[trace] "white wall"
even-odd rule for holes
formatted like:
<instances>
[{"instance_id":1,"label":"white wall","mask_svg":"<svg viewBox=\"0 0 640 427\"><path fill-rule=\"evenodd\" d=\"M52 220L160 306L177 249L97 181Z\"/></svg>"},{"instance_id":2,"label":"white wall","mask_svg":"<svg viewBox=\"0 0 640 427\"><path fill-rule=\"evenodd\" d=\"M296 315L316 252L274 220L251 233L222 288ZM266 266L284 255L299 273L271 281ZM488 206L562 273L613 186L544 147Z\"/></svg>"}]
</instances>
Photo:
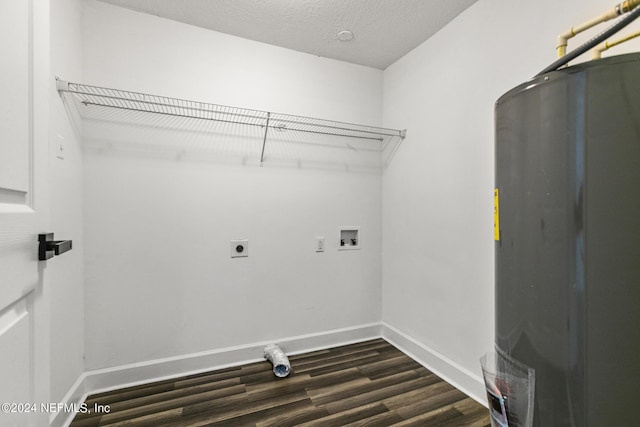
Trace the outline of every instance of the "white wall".
<instances>
[{"instance_id":1,"label":"white wall","mask_svg":"<svg viewBox=\"0 0 640 427\"><path fill-rule=\"evenodd\" d=\"M492 349L494 334L492 203L493 179L493 109L495 101L510 88L531 78L555 59L556 35L575 25L584 22L614 6L609 0L516 2L505 0L480 0L434 36L384 71L384 125L388 127L407 127L407 135L383 179L383 321L415 340L422 346L450 363L452 368L446 373L452 381L478 396L482 395L478 357ZM639 48L633 44L610 52L614 54ZM582 36L570 42L569 50L586 39Z\"/></svg>"},{"instance_id":2,"label":"white wall","mask_svg":"<svg viewBox=\"0 0 640 427\"><path fill-rule=\"evenodd\" d=\"M52 89L51 168L52 226L57 236L74 239L74 249L47 268L57 289L51 296L52 400L59 401L84 368L89 370L364 324L380 320L450 365L449 378L469 391L481 396L477 358L493 346L493 245L492 241L493 137L493 103L504 91L529 78L553 60L557 33L612 6L603 0L521 3L502 0L481 0L439 33L383 72L294 52L124 10L90 0L52 1L52 72L64 79L163 95L363 123L408 129L408 135L381 180L377 154L311 147L288 140L268 143L265 168L257 167L256 141L230 132L212 145L207 127L190 132L173 132L176 123L165 119L132 126L113 125L111 116L85 123L82 160L78 140ZM337 252L337 228L343 225L361 226L363 250ZM230 260L229 239L249 238L250 258ZM313 239L317 234L327 237L327 252L315 254ZM55 158L57 135L64 137L65 160ZM637 43L611 53L638 49Z\"/></svg>"},{"instance_id":3,"label":"white wall","mask_svg":"<svg viewBox=\"0 0 640 427\"><path fill-rule=\"evenodd\" d=\"M50 2L51 72L50 81L50 138L49 150L50 230L55 233L56 239L73 240L73 250L46 263L46 273L51 283L49 291L51 296L50 318L51 402L60 402L84 370L84 346L83 217L82 197L83 179L82 156L79 134L71 127L63 104L55 89L55 76L71 79L82 79L81 44L81 3L77 0L58 0ZM59 142L63 144L64 160L57 157L56 146Z\"/></svg>"},{"instance_id":4,"label":"white wall","mask_svg":"<svg viewBox=\"0 0 640 427\"><path fill-rule=\"evenodd\" d=\"M141 126L115 127L108 116L85 123L84 188L86 366L89 370L193 353L376 322L381 318L381 177L378 158L351 150L323 148L323 162L315 162L313 149L305 144L267 142L268 154L264 168L257 167L261 138L246 140L233 130L218 140L204 132L175 132L166 129L176 124L168 118ZM84 9L84 83L229 105L378 125L382 117L382 72L241 39L88 0ZM361 251L338 251L338 226L361 226ZM249 258L230 259L230 239L249 239ZM314 236L326 237L326 253L314 252Z\"/></svg>"}]
</instances>

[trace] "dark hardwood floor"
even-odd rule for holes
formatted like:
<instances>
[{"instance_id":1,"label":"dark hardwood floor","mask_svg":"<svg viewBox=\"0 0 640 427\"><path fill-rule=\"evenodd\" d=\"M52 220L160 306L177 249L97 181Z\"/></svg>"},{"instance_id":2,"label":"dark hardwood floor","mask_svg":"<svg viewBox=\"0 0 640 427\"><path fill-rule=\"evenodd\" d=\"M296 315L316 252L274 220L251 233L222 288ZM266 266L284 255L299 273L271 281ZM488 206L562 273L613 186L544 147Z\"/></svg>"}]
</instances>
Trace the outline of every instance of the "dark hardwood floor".
<instances>
[{"instance_id":1,"label":"dark hardwood floor","mask_svg":"<svg viewBox=\"0 0 640 427\"><path fill-rule=\"evenodd\" d=\"M369 341L290 357L293 372L286 378L281 379L274 376L269 362L261 362L123 389L89 396L86 403L93 414L77 414L70 427L117 426L169 426L176 427L199 426L326 426L330 427L359 426L490 426L488 410L436 376L382 339ZM93 413L95 404L109 406L110 413Z\"/></svg>"}]
</instances>

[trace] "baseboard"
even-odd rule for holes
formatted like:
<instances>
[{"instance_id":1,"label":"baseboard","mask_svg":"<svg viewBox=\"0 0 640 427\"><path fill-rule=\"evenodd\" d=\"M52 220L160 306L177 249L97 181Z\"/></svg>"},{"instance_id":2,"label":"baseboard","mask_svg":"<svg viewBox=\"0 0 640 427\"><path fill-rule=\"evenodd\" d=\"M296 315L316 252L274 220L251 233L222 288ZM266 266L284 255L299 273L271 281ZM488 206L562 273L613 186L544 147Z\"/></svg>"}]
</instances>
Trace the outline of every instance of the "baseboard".
<instances>
[{"instance_id":1,"label":"baseboard","mask_svg":"<svg viewBox=\"0 0 640 427\"><path fill-rule=\"evenodd\" d=\"M426 346L415 339L382 321L381 329L382 337L387 341L438 376L486 407L487 406L486 393L484 382L481 376L468 370L440 353Z\"/></svg>"},{"instance_id":2,"label":"baseboard","mask_svg":"<svg viewBox=\"0 0 640 427\"><path fill-rule=\"evenodd\" d=\"M60 409L61 410L51 414L49 422L49 427L61 427L68 426L71 422L76 414L74 409L79 408L81 404L85 401L86 397L89 393L86 389L86 373L82 373L69 390L60 403L67 406Z\"/></svg>"},{"instance_id":3,"label":"baseboard","mask_svg":"<svg viewBox=\"0 0 640 427\"><path fill-rule=\"evenodd\" d=\"M146 383L256 362L264 360L263 349L268 344L277 343L286 354L293 355L367 340L381 337L381 322L373 323L303 335L283 338L202 352L89 371L83 373L65 397L64 401L68 406L82 404L88 395ZM50 425L54 427L68 426L75 414L60 412L51 418Z\"/></svg>"},{"instance_id":4,"label":"baseboard","mask_svg":"<svg viewBox=\"0 0 640 427\"><path fill-rule=\"evenodd\" d=\"M263 349L267 344L276 343L289 355L293 355L382 337L419 363L486 407L486 394L482 378L439 353L384 322L377 322L368 324L272 340L161 359L84 372L62 400L69 407L77 407L91 394L218 369L251 363L263 360ZM62 411L52 415L50 422L50 427L61 427L68 426L75 413Z\"/></svg>"}]
</instances>

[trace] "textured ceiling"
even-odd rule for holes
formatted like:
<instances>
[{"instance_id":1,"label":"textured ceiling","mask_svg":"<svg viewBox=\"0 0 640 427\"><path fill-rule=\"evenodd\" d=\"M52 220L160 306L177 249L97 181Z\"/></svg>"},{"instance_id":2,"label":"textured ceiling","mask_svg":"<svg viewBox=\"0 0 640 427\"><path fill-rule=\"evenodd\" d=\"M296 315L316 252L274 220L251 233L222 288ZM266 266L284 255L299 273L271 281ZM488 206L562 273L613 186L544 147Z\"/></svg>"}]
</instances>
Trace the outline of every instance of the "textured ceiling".
<instances>
[{"instance_id":1,"label":"textured ceiling","mask_svg":"<svg viewBox=\"0 0 640 427\"><path fill-rule=\"evenodd\" d=\"M384 69L438 31L477 0L100 0L111 4L220 32L337 60ZM354 39L346 43L337 39L337 33L343 30L350 30L354 35Z\"/></svg>"}]
</instances>

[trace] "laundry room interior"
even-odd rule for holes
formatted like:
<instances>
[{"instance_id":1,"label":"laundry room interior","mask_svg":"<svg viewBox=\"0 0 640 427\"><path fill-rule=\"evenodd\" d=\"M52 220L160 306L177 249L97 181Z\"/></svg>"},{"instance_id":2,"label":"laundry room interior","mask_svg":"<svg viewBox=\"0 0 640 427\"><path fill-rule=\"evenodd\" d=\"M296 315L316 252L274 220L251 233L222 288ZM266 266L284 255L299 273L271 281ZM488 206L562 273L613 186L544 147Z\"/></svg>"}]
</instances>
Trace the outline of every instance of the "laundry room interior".
<instances>
[{"instance_id":1,"label":"laundry room interior","mask_svg":"<svg viewBox=\"0 0 640 427\"><path fill-rule=\"evenodd\" d=\"M505 0L428 1L440 14L428 17L435 30L391 62L366 63L358 41L369 35L337 16L326 31L330 45L344 51L342 59L327 57L321 46L313 54L158 16L151 1L119 0L57 0L48 2L47 27L49 51L40 53L48 71L48 228L57 238L73 240L73 249L45 262L43 291L48 322L49 402L81 403L90 394L262 360L264 347L275 342L289 356L381 338L485 407L488 399L479 357L494 350L495 332L494 146L496 101L509 90L531 79L555 58L558 34L613 7L611 0L513 2ZM337 2L313 0L273 2L274 14L298 6L304 16ZM398 14L409 22L423 18L415 1L397 1ZM603 53L603 58L640 50L637 39ZM353 1L351 5L365 17L381 2ZM50 414L51 425L68 425L70 413ZM587 41L593 33L573 37L568 50ZM384 38L394 41L394 27L383 26ZM264 33L273 32L267 14L262 21ZM283 39L297 37L295 20ZM352 31L350 41L336 38L343 29ZM591 61L587 52L570 63Z\"/></svg>"}]
</instances>

